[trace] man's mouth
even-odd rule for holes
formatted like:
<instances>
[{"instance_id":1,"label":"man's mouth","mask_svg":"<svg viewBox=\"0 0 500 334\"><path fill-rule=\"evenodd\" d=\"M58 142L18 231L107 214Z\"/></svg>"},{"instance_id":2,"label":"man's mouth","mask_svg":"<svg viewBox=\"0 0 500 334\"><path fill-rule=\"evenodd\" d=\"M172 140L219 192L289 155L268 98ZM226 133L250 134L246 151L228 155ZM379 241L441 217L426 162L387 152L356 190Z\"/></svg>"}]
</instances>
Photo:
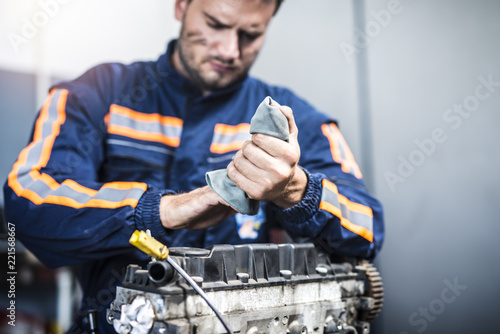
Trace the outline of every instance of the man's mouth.
<instances>
[{"instance_id":1,"label":"man's mouth","mask_svg":"<svg viewBox=\"0 0 500 334\"><path fill-rule=\"evenodd\" d=\"M216 61L210 61L210 66L211 66L213 70L220 72L225 73L233 72L235 70L235 66L226 64Z\"/></svg>"}]
</instances>

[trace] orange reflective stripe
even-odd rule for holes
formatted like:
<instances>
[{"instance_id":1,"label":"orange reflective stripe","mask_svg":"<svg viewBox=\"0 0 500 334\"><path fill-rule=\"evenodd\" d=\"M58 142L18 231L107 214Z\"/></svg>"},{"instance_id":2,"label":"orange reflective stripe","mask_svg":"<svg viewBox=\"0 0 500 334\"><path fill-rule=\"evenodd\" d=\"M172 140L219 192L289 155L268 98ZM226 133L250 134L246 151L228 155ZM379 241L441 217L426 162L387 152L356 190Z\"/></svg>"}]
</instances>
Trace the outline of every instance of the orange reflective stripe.
<instances>
[{"instance_id":1,"label":"orange reflective stripe","mask_svg":"<svg viewBox=\"0 0 500 334\"><path fill-rule=\"evenodd\" d=\"M61 184L61 185L65 185L78 192L86 194L91 197L97 195L98 191L98 190L91 189L83 186L79 184L73 180L69 179L65 179Z\"/></svg>"},{"instance_id":2,"label":"orange reflective stripe","mask_svg":"<svg viewBox=\"0 0 500 334\"><path fill-rule=\"evenodd\" d=\"M341 165L342 171L353 174L356 178L360 179L362 178L362 174L358 165L355 160L353 154L343 136L335 123L331 123L327 124L322 124L322 131L325 136L328 140L330 144L330 147L333 160Z\"/></svg>"},{"instance_id":3,"label":"orange reflective stripe","mask_svg":"<svg viewBox=\"0 0 500 334\"><path fill-rule=\"evenodd\" d=\"M370 217L373 217L373 212L371 208L364 205L358 203L352 202L343 195L338 193L338 189L336 185L333 183L327 180L323 179L322 182L322 186L337 194L339 203L341 203L347 206L350 211L357 212L366 215Z\"/></svg>"},{"instance_id":4,"label":"orange reflective stripe","mask_svg":"<svg viewBox=\"0 0 500 334\"><path fill-rule=\"evenodd\" d=\"M370 207L357 203L351 201L341 194L339 194L337 186L333 183L325 179L322 180L323 191L319 209L329 212L340 219L340 222L343 227L359 235L369 241L373 243L373 232L372 230L373 212ZM350 220L357 220L354 222Z\"/></svg>"},{"instance_id":5,"label":"orange reflective stripe","mask_svg":"<svg viewBox=\"0 0 500 334\"><path fill-rule=\"evenodd\" d=\"M117 181L113 182L110 182L105 184L100 188L106 188L122 190L126 190L132 188L130 187L137 188L143 188L145 184L140 182L122 182Z\"/></svg>"},{"instance_id":6,"label":"orange reflective stripe","mask_svg":"<svg viewBox=\"0 0 500 334\"><path fill-rule=\"evenodd\" d=\"M338 190L337 186L333 183L325 179L323 179L322 182L322 186L337 194L338 196Z\"/></svg>"},{"instance_id":7,"label":"orange reflective stripe","mask_svg":"<svg viewBox=\"0 0 500 334\"><path fill-rule=\"evenodd\" d=\"M321 201L320 204L319 209L324 210L331 213L337 217L341 217L342 216L340 208L338 208L332 204L328 202L324 201Z\"/></svg>"},{"instance_id":8,"label":"orange reflective stripe","mask_svg":"<svg viewBox=\"0 0 500 334\"><path fill-rule=\"evenodd\" d=\"M9 185L19 197L24 189L18 181L18 172L21 167L22 166L26 165L27 161L28 155L32 147L37 143L42 141L43 137L43 124L48 121L49 115L48 109L52 102L53 96L56 90L53 90L49 95L44 104L42 108L39 116L36 122L35 129L33 137L33 141L24 149L21 152L18 159L15 163L11 172L8 177L8 181ZM38 177L39 173L35 170L31 170L28 174L35 179ZM32 169L39 169L45 166L41 159ZM63 91L59 99L63 98L66 102L67 91Z\"/></svg>"},{"instance_id":9,"label":"orange reflective stripe","mask_svg":"<svg viewBox=\"0 0 500 334\"><path fill-rule=\"evenodd\" d=\"M42 132L43 124L47 121L48 117L48 110L47 110L52 101L53 94L52 92L46 100L42 108L39 116L36 122L34 134L33 139L33 141L41 141L43 136Z\"/></svg>"},{"instance_id":10,"label":"orange reflective stripe","mask_svg":"<svg viewBox=\"0 0 500 334\"><path fill-rule=\"evenodd\" d=\"M220 124L216 124L214 128L214 132L219 133L224 135L228 135L233 136L238 133L241 132L249 133L250 129L250 124L246 123L242 123L234 126L218 123Z\"/></svg>"},{"instance_id":11,"label":"orange reflective stripe","mask_svg":"<svg viewBox=\"0 0 500 334\"><path fill-rule=\"evenodd\" d=\"M175 147L179 147L183 123L182 119L174 117L161 115L157 113L145 113L136 111L119 105L113 104L110 108L109 112L105 118L105 121L107 125L108 133L122 136L144 141L162 143L168 146Z\"/></svg>"},{"instance_id":12,"label":"orange reflective stripe","mask_svg":"<svg viewBox=\"0 0 500 334\"><path fill-rule=\"evenodd\" d=\"M222 154L241 149L246 140L251 139L250 130L250 124L246 123L242 123L237 125L228 125L219 123L215 125L214 130L214 134L210 148L210 151L213 153Z\"/></svg>"},{"instance_id":13,"label":"orange reflective stripe","mask_svg":"<svg viewBox=\"0 0 500 334\"><path fill-rule=\"evenodd\" d=\"M336 162L341 163L342 160L340 152L339 144L334 135L331 131L329 125L330 124L323 124L322 127L322 131L323 133L327 138L330 144L330 148L333 160Z\"/></svg>"},{"instance_id":14,"label":"orange reflective stripe","mask_svg":"<svg viewBox=\"0 0 500 334\"><path fill-rule=\"evenodd\" d=\"M183 127L183 122L181 119L169 116L164 116L157 113L144 113L138 112L128 108L114 104L110 108L110 113L121 115L138 121L145 122L158 122L165 125L176 127Z\"/></svg>"},{"instance_id":15,"label":"orange reflective stripe","mask_svg":"<svg viewBox=\"0 0 500 334\"><path fill-rule=\"evenodd\" d=\"M341 218L341 225L347 229L359 235L367 240L371 242L373 242L373 232L370 231L365 228L355 224L351 223L348 219L344 218Z\"/></svg>"},{"instance_id":16,"label":"orange reflective stripe","mask_svg":"<svg viewBox=\"0 0 500 334\"><path fill-rule=\"evenodd\" d=\"M46 138L43 145L42 154L40 160L39 167L45 167L49 161L53 145L57 136L59 135L61 125L65 122L66 118L65 111L65 106L66 106L68 91L64 91L57 102L57 120L52 123L52 131L51 135Z\"/></svg>"},{"instance_id":17,"label":"orange reflective stripe","mask_svg":"<svg viewBox=\"0 0 500 334\"><path fill-rule=\"evenodd\" d=\"M347 206L350 211L360 213L370 217L373 217L373 212L371 208L364 205L358 203L352 202L344 196L341 194L339 194L339 202Z\"/></svg>"},{"instance_id":18,"label":"orange reflective stripe","mask_svg":"<svg viewBox=\"0 0 500 334\"><path fill-rule=\"evenodd\" d=\"M220 154L227 153L231 151L236 151L241 149L244 143L244 141L239 141L235 142L232 142L228 144L224 144L212 143L210 149L211 152Z\"/></svg>"},{"instance_id":19,"label":"orange reflective stripe","mask_svg":"<svg viewBox=\"0 0 500 334\"><path fill-rule=\"evenodd\" d=\"M125 206L129 206L136 207L139 200L130 198L124 200L120 202L115 202L97 199L92 199L84 203L80 203L70 198L62 196L58 196L50 195L45 198L42 198L37 194L28 189L27 188L23 194L23 197L28 198L32 202L37 205L46 204L54 204L58 205L65 206L77 209L86 208L95 208L114 209L119 208Z\"/></svg>"},{"instance_id":20,"label":"orange reflective stripe","mask_svg":"<svg viewBox=\"0 0 500 334\"><path fill-rule=\"evenodd\" d=\"M105 115L104 120L105 125L108 125L110 120L110 116L111 117L110 113L109 113Z\"/></svg>"},{"instance_id":21,"label":"orange reflective stripe","mask_svg":"<svg viewBox=\"0 0 500 334\"><path fill-rule=\"evenodd\" d=\"M38 178L42 181L54 191L58 189L59 185L53 178L48 175L44 173L40 174L38 171L32 170L30 173L31 176L33 180L36 180Z\"/></svg>"},{"instance_id":22,"label":"orange reflective stripe","mask_svg":"<svg viewBox=\"0 0 500 334\"><path fill-rule=\"evenodd\" d=\"M108 132L114 134L132 138L140 140L157 142L165 144L174 147L178 147L180 143L180 139L175 137L168 137L161 133L141 132L134 129L118 125L110 124L108 127Z\"/></svg>"},{"instance_id":23,"label":"orange reflective stripe","mask_svg":"<svg viewBox=\"0 0 500 334\"><path fill-rule=\"evenodd\" d=\"M338 132L338 133L340 144L344 148L345 152L345 158L342 163L342 170L347 173L352 173L356 178L361 179L362 175L360 169L355 160L351 150L350 149L347 144L344 137Z\"/></svg>"},{"instance_id":24,"label":"orange reflective stripe","mask_svg":"<svg viewBox=\"0 0 500 334\"><path fill-rule=\"evenodd\" d=\"M26 160L26 158L29 146L22 150L21 152L18 159L14 164L12 171L9 173L8 178L8 183L9 185L18 196L21 196L22 191L24 190L19 183L17 178L18 174L18 171L20 166L25 164Z\"/></svg>"},{"instance_id":25,"label":"orange reflective stripe","mask_svg":"<svg viewBox=\"0 0 500 334\"><path fill-rule=\"evenodd\" d=\"M25 198L38 205L47 203L62 205L75 208L91 207L110 208L116 208L128 205L135 207L143 193L147 188L147 184L136 182L116 182L105 184L98 190L85 187L70 179L66 179L60 184L49 175L44 173L40 173L40 169L47 166L56 137L59 135L61 126L66 120L65 108L68 94L68 90L52 90L36 122L33 140L26 148L22 150L8 177L8 184L17 195ZM57 101L52 101L57 97Z\"/></svg>"}]
</instances>

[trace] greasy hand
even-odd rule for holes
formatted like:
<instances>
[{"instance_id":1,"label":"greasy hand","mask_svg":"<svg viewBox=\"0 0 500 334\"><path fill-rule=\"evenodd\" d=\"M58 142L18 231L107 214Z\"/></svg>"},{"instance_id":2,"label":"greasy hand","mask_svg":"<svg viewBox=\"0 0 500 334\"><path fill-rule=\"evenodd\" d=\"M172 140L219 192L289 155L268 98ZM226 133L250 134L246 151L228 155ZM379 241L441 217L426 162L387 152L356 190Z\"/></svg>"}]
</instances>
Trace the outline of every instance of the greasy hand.
<instances>
[{"instance_id":1,"label":"greasy hand","mask_svg":"<svg viewBox=\"0 0 500 334\"><path fill-rule=\"evenodd\" d=\"M160 217L163 227L171 229L198 229L210 227L215 225L227 218L236 213L224 200L209 187L205 186L183 194L163 196L160 203Z\"/></svg>"},{"instance_id":2,"label":"greasy hand","mask_svg":"<svg viewBox=\"0 0 500 334\"><path fill-rule=\"evenodd\" d=\"M252 199L272 202L282 208L288 208L300 202L304 195L307 184L307 177L305 173L298 165L300 154L300 147L298 143L298 129L295 123L292 111L289 107L279 106L280 110L288 120L290 136L288 142L263 134L254 134L251 140L245 142L241 150L236 153L232 162L228 165L227 170L229 178Z\"/></svg>"}]
</instances>

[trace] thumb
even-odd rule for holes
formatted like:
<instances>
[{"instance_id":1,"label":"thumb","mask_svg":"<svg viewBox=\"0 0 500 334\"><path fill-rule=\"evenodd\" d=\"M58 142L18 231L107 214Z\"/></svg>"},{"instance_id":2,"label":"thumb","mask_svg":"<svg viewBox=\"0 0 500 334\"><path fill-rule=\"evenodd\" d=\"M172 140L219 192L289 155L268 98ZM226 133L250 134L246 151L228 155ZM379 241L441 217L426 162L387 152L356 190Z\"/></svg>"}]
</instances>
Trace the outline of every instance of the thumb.
<instances>
[{"instance_id":1,"label":"thumb","mask_svg":"<svg viewBox=\"0 0 500 334\"><path fill-rule=\"evenodd\" d=\"M293 112L291 108L287 106L279 106L280 110L287 119L288 120L289 132L291 138L292 136L295 141L296 141L298 136L298 129L294 119Z\"/></svg>"}]
</instances>

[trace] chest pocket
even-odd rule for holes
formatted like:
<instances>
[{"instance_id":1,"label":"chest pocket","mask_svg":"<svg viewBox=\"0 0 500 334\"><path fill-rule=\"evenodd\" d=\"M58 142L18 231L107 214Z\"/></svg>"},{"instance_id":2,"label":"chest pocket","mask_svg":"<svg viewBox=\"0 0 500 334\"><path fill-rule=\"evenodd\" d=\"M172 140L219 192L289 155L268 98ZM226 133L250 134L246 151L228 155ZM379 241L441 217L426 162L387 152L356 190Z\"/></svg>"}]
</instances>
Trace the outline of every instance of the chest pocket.
<instances>
[{"instance_id":1,"label":"chest pocket","mask_svg":"<svg viewBox=\"0 0 500 334\"><path fill-rule=\"evenodd\" d=\"M241 149L245 141L251 139L251 136L249 132L250 128L250 124L246 123L241 123L237 125L228 125L219 123L215 125L213 139L210 148L210 155L208 160L211 170L214 170L226 168L229 163L236 152Z\"/></svg>"},{"instance_id":2,"label":"chest pocket","mask_svg":"<svg viewBox=\"0 0 500 334\"><path fill-rule=\"evenodd\" d=\"M176 147L178 146L182 129L182 120L173 117L165 116L155 113L146 113L135 111L115 104L110 106L110 111L106 119L108 134L106 145L106 158L101 173L106 181L132 181L145 182L158 187L168 187L168 173Z\"/></svg>"},{"instance_id":3,"label":"chest pocket","mask_svg":"<svg viewBox=\"0 0 500 334\"><path fill-rule=\"evenodd\" d=\"M165 188L168 184L168 173L173 157L174 151L168 148L151 145L115 138L107 139L107 149L105 162L102 168L101 176L102 174L105 182L118 181L127 181L144 182L160 188Z\"/></svg>"}]
</instances>

